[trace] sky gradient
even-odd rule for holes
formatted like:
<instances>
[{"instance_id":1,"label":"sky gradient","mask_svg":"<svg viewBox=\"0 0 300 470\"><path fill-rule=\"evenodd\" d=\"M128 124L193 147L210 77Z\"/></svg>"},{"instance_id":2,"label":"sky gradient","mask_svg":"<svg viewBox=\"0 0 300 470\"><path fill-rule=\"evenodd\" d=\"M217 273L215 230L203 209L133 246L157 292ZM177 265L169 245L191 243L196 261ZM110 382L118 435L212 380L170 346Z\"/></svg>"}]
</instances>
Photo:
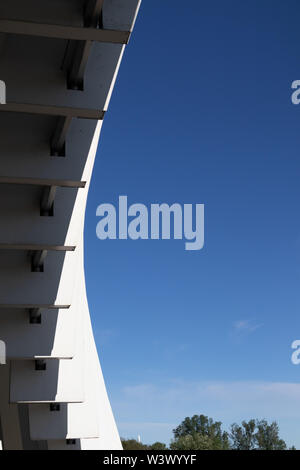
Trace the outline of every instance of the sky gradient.
<instances>
[{"instance_id":1,"label":"sky gradient","mask_svg":"<svg viewBox=\"0 0 300 470\"><path fill-rule=\"evenodd\" d=\"M85 227L86 270L87 290L97 346L112 406L121 436L136 438L139 434L144 442L163 441L168 443L172 436L172 429L187 416L203 413L223 422L225 429L232 422L250 418L264 418L278 421L282 438L300 449L300 367L291 363L291 343L299 338L300 224L299 212L300 148L300 107L291 103L291 83L300 78L300 53L299 2L295 0L200 0L190 0L186 5L178 0L144 0L129 44L126 50L108 112L104 121L88 202ZM99 240L96 236L96 207L103 203L117 204L119 195L127 195L130 203L205 204L205 245L201 251L185 251L183 240Z\"/></svg>"}]
</instances>

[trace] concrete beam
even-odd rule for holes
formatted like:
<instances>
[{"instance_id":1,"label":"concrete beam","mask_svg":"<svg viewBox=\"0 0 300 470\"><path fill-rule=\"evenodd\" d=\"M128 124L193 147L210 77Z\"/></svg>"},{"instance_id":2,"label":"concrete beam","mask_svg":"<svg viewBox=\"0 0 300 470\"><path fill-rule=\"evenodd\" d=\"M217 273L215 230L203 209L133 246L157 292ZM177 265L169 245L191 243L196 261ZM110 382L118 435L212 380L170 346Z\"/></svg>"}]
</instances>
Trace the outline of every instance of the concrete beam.
<instances>
[{"instance_id":1,"label":"concrete beam","mask_svg":"<svg viewBox=\"0 0 300 470\"><path fill-rule=\"evenodd\" d=\"M80 108L60 106L54 106L38 104L22 103L8 103L0 106L0 112L12 112L30 114L46 115L51 116L75 118L102 120L104 117L105 111L101 110L93 109Z\"/></svg>"},{"instance_id":2,"label":"concrete beam","mask_svg":"<svg viewBox=\"0 0 300 470\"><path fill-rule=\"evenodd\" d=\"M125 31L107 30L101 29L69 26L53 24L46 24L24 21L20 21L5 19L0 19L0 32L5 33L26 35L59 39L85 41L93 41L118 44L127 44L130 37L130 31Z\"/></svg>"},{"instance_id":3,"label":"concrete beam","mask_svg":"<svg viewBox=\"0 0 300 470\"><path fill-rule=\"evenodd\" d=\"M93 42L89 40L90 41L76 41L73 54L68 67L67 78L67 85L69 89L78 90L84 90L84 79L85 71ZM104 0L86 0L85 4L84 19L84 23L85 27L92 27L96 28L100 25L102 29L102 9Z\"/></svg>"},{"instance_id":4,"label":"concrete beam","mask_svg":"<svg viewBox=\"0 0 300 470\"><path fill-rule=\"evenodd\" d=\"M58 187L79 188L84 188L87 182L83 181L75 181L69 180L51 179L41 178L19 177L14 177L0 176L0 184L11 184L22 185L45 186L54 186Z\"/></svg>"}]
</instances>

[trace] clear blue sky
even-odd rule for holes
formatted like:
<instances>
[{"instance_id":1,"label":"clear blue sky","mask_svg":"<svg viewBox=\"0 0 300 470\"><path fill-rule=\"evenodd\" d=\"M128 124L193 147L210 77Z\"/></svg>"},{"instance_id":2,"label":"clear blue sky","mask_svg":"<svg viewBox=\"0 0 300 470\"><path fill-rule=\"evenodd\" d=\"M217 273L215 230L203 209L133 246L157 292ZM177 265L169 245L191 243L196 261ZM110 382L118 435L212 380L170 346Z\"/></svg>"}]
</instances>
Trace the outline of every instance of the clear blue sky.
<instances>
[{"instance_id":1,"label":"clear blue sky","mask_svg":"<svg viewBox=\"0 0 300 470\"><path fill-rule=\"evenodd\" d=\"M85 232L87 289L97 345L108 390L120 433L124 437L141 437L144 442L169 441L174 427L186 416L203 413L223 422L226 428L232 422L255 417L278 421L284 439L300 448L300 367L291 364L291 342L300 338L299 318L300 304L300 219L299 215L300 175L300 108L291 104L291 82L300 78L300 6L298 0L191 0L185 3L178 0L144 0L131 41L127 48L102 131L88 203ZM185 251L183 241L165 240L99 240L96 236L96 207L102 203L117 203L118 195L128 195L128 203L205 203L205 245L202 251Z\"/></svg>"}]
</instances>

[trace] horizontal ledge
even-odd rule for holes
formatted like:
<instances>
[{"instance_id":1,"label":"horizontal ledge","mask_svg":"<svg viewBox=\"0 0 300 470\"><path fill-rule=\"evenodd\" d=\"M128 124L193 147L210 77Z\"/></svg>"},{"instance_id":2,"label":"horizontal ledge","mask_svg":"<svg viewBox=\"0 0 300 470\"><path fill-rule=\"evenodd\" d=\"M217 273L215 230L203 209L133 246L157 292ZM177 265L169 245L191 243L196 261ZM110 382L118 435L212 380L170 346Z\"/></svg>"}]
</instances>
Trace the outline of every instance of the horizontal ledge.
<instances>
[{"instance_id":1,"label":"horizontal ledge","mask_svg":"<svg viewBox=\"0 0 300 470\"><path fill-rule=\"evenodd\" d=\"M52 179L30 178L28 177L12 177L0 176L0 184L12 184L25 185L48 186L64 187L77 188L84 188L87 183L84 181L60 180Z\"/></svg>"},{"instance_id":2,"label":"horizontal ledge","mask_svg":"<svg viewBox=\"0 0 300 470\"><path fill-rule=\"evenodd\" d=\"M9 360L18 361L26 361L45 360L49 361L54 360L71 360L75 357L73 356L65 356L61 355L51 356L37 356L39 355L33 356L12 356L12 355L8 357Z\"/></svg>"},{"instance_id":3,"label":"horizontal ledge","mask_svg":"<svg viewBox=\"0 0 300 470\"><path fill-rule=\"evenodd\" d=\"M8 403L13 404L46 404L57 403L61 404L76 403L84 403L84 401L82 400L38 400L14 400L16 401L11 401ZM65 360L63 359L57 359L60 360ZM26 359L23 361L27 361Z\"/></svg>"},{"instance_id":4,"label":"horizontal ledge","mask_svg":"<svg viewBox=\"0 0 300 470\"><path fill-rule=\"evenodd\" d=\"M26 103L14 103L0 104L0 111L5 112L13 112L31 114L35 114L53 116L59 116L73 118L91 119L100 120L104 118L105 111L101 110L84 108L80 108L60 106L47 105Z\"/></svg>"},{"instance_id":5,"label":"horizontal ledge","mask_svg":"<svg viewBox=\"0 0 300 470\"><path fill-rule=\"evenodd\" d=\"M76 247L74 246L69 246L49 245L45 245L25 244L0 244L0 250L13 250L34 251L74 251Z\"/></svg>"},{"instance_id":6,"label":"horizontal ledge","mask_svg":"<svg viewBox=\"0 0 300 470\"><path fill-rule=\"evenodd\" d=\"M50 309L69 309L71 305L69 304L64 305L46 304L0 304L0 309Z\"/></svg>"},{"instance_id":7,"label":"horizontal ledge","mask_svg":"<svg viewBox=\"0 0 300 470\"><path fill-rule=\"evenodd\" d=\"M43 37L69 40L92 41L119 44L127 44L130 37L130 31L123 31L95 28L79 27L62 25L21 21L6 19L0 19L0 32L5 33L17 34Z\"/></svg>"},{"instance_id":8,"label":"horizontal ledge","mask_svg":"<svg viewBox=\"0 0 300 470\"><path fill-rule=\"evenodd\" d=\"M98 439L102 437L98 434L92 433L94 434L87 435L87 433L83 433L78 431L77 434L65 435L57 434L56 436L55 431L53 434L49 434L49 435L41 433L38 435L33 435L34 439L32 440L37 441L42 441L46 440L51 442L52 440L65 442L68 441L78 441L81 439L87 439L85 440L94 439ZM76 442L70 444L71 449L72 445L76 448L75 446Z\"/></svg>"}]
</instances>

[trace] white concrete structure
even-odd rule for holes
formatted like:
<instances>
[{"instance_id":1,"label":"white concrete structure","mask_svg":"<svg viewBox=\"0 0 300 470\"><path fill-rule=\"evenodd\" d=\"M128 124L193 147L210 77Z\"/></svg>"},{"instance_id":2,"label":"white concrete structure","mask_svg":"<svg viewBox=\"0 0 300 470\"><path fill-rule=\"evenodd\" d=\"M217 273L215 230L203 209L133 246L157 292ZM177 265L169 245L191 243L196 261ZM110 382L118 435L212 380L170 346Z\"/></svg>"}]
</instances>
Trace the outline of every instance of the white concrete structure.
<instances>
[{"instance_id":1,"label":"white concrete structure","mask_svg":"<svg viewBox=\"0 0 300 470\"><path fill-rule=\"evenodd\" d=\"M141 0L0 0L0 78L6 84L6 103L0 105L0 340L6 343L6 364L0 366L0 440L4 449L121 449L121 444L105 388L92 331L85 287L83 259L83 231L86 200L103 118L108 105L124 49L129 39Z\"/></svg>"}]
</instances>

